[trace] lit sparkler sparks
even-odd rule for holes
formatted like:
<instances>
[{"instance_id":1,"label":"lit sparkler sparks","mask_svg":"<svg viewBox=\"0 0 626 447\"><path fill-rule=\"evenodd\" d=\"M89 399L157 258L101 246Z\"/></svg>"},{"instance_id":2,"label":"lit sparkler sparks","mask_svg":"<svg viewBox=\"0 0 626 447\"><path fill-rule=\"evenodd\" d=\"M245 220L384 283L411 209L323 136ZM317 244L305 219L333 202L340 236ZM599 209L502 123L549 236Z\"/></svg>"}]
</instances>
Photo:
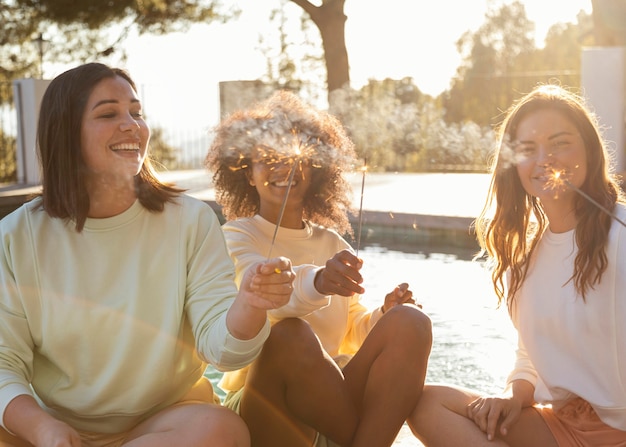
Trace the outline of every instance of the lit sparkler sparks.
<instances>
[{"instance_id":1,"label":"lit sparkler sparks","mask_svg":"<svg viewBox=\"0 0 626 447\"><path fill-rule=\"evenodd\" d=\"M367 168L367 160L365 157L363 166L361 169L362 173L362 177L360 199L359 216L357 236L356 256L358 257L360 248L362 228L363 210L363 204L364 192L365 180Z\"/></svg>"},{"instance_id":2,"label":"lit sparkler sparks","mask_svg":"<svg viewBox=\"0 0 626 447\"><path fill-rule=\"evenodd\" d=\"M564 170L553 169L547 184L550 188L557 189L559 186L564 185L568 187L583 197L598 208L626 228L626 223L622 220L613 212L598 202L585 192L570 182Z\"/></svg>"}]
</instances>

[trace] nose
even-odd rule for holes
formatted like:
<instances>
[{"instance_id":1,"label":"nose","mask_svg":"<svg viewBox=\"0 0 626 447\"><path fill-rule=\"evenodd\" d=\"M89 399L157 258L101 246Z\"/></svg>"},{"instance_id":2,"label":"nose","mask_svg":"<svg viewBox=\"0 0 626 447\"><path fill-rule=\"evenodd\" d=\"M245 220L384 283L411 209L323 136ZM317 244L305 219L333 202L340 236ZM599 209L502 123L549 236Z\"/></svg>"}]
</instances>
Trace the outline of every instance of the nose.
<instances>
[{"instance_id":1,"label":"nose","mask_svg":"<svg viewBox=\"0 0 626 447\"><path fill-rule=\"evenodd\" d=\"M552 146L547 144L541 144L537 146L536 163L541 166L551 166L554 161Z\"/></svg>"},{"instance_id":2,"label":"nose","mask_svg":"<svg viewBox=\"0 0 626 447\"><path fill-rule=\"evenodd\" d=\"M133 115L127 114L122 120L120 124L120 129L123 131L134 131L140 128L140 126L136 119L132 116Z\"/></svg>"}]
</instances>

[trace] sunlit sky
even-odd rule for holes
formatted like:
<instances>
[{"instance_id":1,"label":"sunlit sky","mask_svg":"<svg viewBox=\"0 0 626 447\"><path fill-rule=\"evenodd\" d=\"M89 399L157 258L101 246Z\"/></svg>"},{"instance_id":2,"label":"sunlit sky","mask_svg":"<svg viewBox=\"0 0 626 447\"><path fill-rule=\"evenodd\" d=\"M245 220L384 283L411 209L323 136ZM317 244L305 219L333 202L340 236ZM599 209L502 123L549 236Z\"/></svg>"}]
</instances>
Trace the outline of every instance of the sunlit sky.
<instances>
[{"instance_id":1,"label":"sunlit sky","mask_svg":"<svg viewBox=\"0 0 626 447\"><path fill-rule=\"evenodd\" d=\"M484 23L488 4L498 5L504 0L385 0L346 0L346 37L352 86L357 88L373 79L412 77L419 90L434 96L446 90L461 61L454 44L465 31L474 31ZM196 25L186 32L159 37L152 36L130 37L125 44L128 56L126 67L139 84L162 84L162 95L170 94L187 104L189 112L182 110L172 115L172 119L180 119L182 126L213 125L217 119L219 111L218 82L225 81L259 79L266 72L266 59L259 49L259 35L268 33L270 10L280 4L278 0L229 0L242 7L243 13L239 19L226 24ZM557 22L575 22L579 10L591 11L591 0L524 0L527 16L536 25L536 41L541 45L549 27Z\"/></svg>"}]
</instances>

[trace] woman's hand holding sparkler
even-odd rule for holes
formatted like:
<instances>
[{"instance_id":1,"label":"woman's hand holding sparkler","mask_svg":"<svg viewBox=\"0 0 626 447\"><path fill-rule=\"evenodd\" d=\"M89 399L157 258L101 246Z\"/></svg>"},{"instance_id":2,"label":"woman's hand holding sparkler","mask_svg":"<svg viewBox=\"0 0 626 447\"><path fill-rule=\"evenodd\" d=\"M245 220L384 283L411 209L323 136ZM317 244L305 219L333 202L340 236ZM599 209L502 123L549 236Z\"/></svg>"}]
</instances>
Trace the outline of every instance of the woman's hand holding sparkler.
<instances>
[{"instance_id":1,"label":"woman's hand holding sparkler","mask_svg":"<svg viewBox=\"0 0 626 447\"><path fill-rule=\"evenodd\" d=\"M359 271L363 264L362 260L349 250L342 250L336 254L326 262L325 267L317 272L314 282L314 286L319 293L326 295L331 295L335 294L347 297L356 294L361 294L365 291L360 284L364 281Z\"/></svg>"},{"instance_id":2,"label":"woman's hand holding sparkler","mask_svg":"<svg viewBox=\"0 0 626 447\"><path fill-rule=\"evenodd\" d=\"M386 295L384 303L381 307L381 311L384 313L393 307L404 304L416 304L416 302L413 298L413 293L408 287L410 286L406 283L402 283L394 288L394 290ZM421 308L421 304L417 306Z\"/></svg>"},{"instance_id":3,"label":"woman's hand holding sparkler","mask_svg":"<svg viewBox=\"0 0 626 447\"><path fill-rule=\"evenodd\" d=\"M253 265L247 270L242 279L238 295L228 312L227 323L229 330L234 337L244 340L252 338L257 335L265 323L268 310L275 309L283 306L289 302L293 289L293 283L295 276L290 259L283 257L276 257Z\"/></svg>"}]
</instances>

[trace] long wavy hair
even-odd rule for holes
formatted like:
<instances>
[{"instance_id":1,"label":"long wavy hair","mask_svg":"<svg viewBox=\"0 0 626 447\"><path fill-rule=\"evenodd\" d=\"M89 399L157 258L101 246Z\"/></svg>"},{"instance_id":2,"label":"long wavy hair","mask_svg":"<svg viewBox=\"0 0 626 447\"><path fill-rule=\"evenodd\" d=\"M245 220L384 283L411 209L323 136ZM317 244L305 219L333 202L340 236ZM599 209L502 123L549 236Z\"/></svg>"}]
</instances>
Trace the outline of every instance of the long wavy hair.
<instances>
[{"instance_id":1,"label":"long wavy hair","mask_svg":"<svg viewBox=\"0 0 626 447\"><path fill-rule=\"evenodd\" d=\"M294 143L304 149L300 156L312 165L311 183L304 198L304 219L335 230L342 234L352 234L349 218L352 190L343 174L353 167L356 159L353 144L338 119L305 103L295 94L285 91L277 91L269 98L246 109L236 111L221 121L214 129L214 138L204 162L213 176L217 202L222 206L222 212L227 220L252 216L258 213L260 206L260 199L255 187L250 184L248 175L255 150L280 154L290 150Z\"/></svg>"},{"instance_id":2,"label":"long wavy hair","mask_svg":"<svg viewBox=\"0 0 626 447\"><path fill-rule=\"evenodd\" d=\"M509 143L515 140L519 124L528 115L539 110L547 109L556 110L576 127L582 138L586 152L587 166L587 175L580 189L608 210L613 210L617 202L625 200L617 179L609 170L609 157L596 118L580 96L560 86L552 85L543 85L536 88L511 106L498 130L497 148L491 170L492 176L486 203L475 224L482 255L486 256L492 269L492 280L500 305L504 299L511 311L516 294L526 277L530 259L540 239L548 225L547 218L539 200L526 193L519 179ZM607 267L606 248L609 230L612 223L611 217L580 195L575 196L574 210L577 220L575 235L578 250L571 279L583 300L587 291L600 281ZM505 277L510 272L509 290L505 290Z\"/></svg>"},{"instance_id":3,"label":"long wavy hair","mask_svg":"<svg viewBox=\"0 0 626 447\"><path fill-rule=\"evenodd\" d=\"M37 133L37 149L42 171L42 207L50 216L73 220L77 231L82 232L89 208L89 199L86 186L86 167L81 150L81 125L86 104L95 86L105 78L123 77L137 93L136 84L126 71L99 63L87 63L64 72L51 81L44 94L41 102ZM183 190L162 182L157 176L148 155L135 179L135 189L140 203L150 211L162 211L166 202L171 201Z\"/></svg>"}]
</instances>

